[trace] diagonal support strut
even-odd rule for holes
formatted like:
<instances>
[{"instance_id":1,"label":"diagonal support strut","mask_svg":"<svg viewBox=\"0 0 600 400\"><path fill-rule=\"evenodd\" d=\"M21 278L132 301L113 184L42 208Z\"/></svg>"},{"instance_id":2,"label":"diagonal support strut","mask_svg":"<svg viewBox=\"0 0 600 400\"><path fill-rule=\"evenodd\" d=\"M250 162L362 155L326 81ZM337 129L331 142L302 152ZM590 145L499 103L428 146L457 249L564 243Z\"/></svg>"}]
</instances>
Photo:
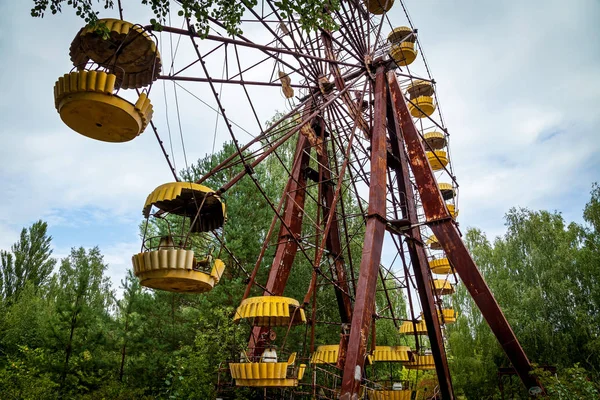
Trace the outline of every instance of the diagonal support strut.
<instances>
[{"instance_id":1,"label":"diagonal support strut","mask_svg":"<svg viewBox=\"0 0 600 400\"><path fill-rule=\"evenodd\" d=\"M410 115L403 95L395 75L391 71L387 76L394 108L399 117L402 135L406 144L410 166L421 198L428 225L436 236L451 264L459 275L518 374L521 380L531 394L544 389L534 376L530 375L532 368L526 355L507 320L461 239L459 232L447 209L428 161L424 147Z\"/></svg>"}]
</instances>

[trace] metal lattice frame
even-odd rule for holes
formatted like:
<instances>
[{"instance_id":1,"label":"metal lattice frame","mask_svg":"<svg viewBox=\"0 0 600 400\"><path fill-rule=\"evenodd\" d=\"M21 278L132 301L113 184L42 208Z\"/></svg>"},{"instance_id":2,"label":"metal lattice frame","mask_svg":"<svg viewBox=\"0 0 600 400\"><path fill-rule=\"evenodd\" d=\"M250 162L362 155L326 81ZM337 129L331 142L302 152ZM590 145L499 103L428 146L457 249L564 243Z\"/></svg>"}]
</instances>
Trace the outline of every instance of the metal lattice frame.
<instances>
[{"instance_id":1,"label":"metal lattice frame","mask_svg":"<svg viewBox=\"0 0 600 400\"><path fill-rule=\"evenodd\" d=\"M364 364L370 336L374 347L374 318L389 318L397 325L404 320L394 313L390 292L403 289L409 304L409 322L417 319L416 310L422 310L436 367L442 399L454 399L444 346L443 322L436 317L444 302L431 288L432 275L427 262L433 256L424 245L425 238L434 233L527 387L539 385L528 373L531 367L515 336L465 248L436 183L436 175L444 175L457 188L451 164L435 175L427 160L421 135L434 129L447 133L439 107L435 115L415 120L410 115L402 89L419 79L435 84L424 57L419 67L399 67L388 57L389 47L385 36L394 26L386 13L380 16L370 15L360 0L341 1L339 10L332 14L340 28L334 32L304 32L294 17L283 18L272 0L265 0L259 7L247 10L243 21L247 35L228 36L221 22L210 17L211 33L201 41L190 22L184 20L181 28L164 26L162 32L178 39L170 70L158 79L173 82L175 93L184 91L207 103L193 93L208 93L225 130L237 151L201 178L199 184L221 171L244 167L216 192L224 194L247 175L273 211L274 216L254 269L248 273L249 280L244 299L257 290L266 295L282 295L295 259L301 257L314 267L303 304L313 311L312 323L318 323L314 313L317 287L330 285L335 292L340 314L340 321L319 321L341 324L342 330L337 366L341 380L341 391L330 394L346 399L356 398L366 379ZM257 89L278 93L282 86L279 71L289 79L296 95L287 101L288 112L268 125L261 122L260 103L256 98ZM252 172L258 165L268 159L279 160L289 175L280 199L271 199ZM257 271L278 225L277 245L268 280L257 283ZM242 103L255 125L242 127L226 105L231 97ZM250 338L251 356L258 356L264 347L265 328L255 327ZM285 164L278 153L282 146L292 140L296 141L293 165ZM374 304L379 279L389 306L379 313ZM385 236L395 248L397 255L390 263L381 256ZM186 60L175 67L176 51L187 43ZM175 169L155 127L151 125L176 180ZM350 247L358 241L363 248L361 260L351 255ZM425 345L415 331L416 351ZM307 203L316 204L316 213L309 216ZM307 188L317 186L318 195L314 196ZM314 350L314 324L309 347ZM362 227L353 231L350 226Z\"/></svg>"}]
</instances>

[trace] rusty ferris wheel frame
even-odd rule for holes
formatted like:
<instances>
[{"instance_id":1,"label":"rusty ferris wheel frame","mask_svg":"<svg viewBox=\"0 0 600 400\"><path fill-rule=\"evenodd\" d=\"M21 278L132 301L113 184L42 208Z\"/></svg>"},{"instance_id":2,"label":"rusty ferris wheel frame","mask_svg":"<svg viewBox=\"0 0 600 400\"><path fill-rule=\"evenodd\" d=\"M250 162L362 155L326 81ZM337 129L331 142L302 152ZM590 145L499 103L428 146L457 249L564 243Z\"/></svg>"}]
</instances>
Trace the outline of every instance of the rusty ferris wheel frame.
<instances>
[{"instance_id":1,"label":"rusty ferris wheel frame","mask_svg":"<svg viewBox=\"0 0 600 400\"><path fill-rule=\"evenodd\" d=\"M223 23L210 17L211 33L201 40L188 20L179 28L165 25L161 31L188 40L196 57L175 72L174 68L158 78L167 81L200 83L210 92L236 151L200 179L201 183L220 172L242 166L242 170L217 190L217 194L225 193L244 177L249 177L272 209L274 217L244 295L245 300L253 288L259 288L266 295L282 295L296 257L304 257L313 265L312 278L303 303L311 304L319 279L334 287L342 325L349 326L349 333L341 335L337 365L343 372L340 399L354 399L359 393L369 338L375 316L375 295L379 278L389 303L389 291L413 287L408 292L411 322L416 320L413 295L417 293L428 334L442 399L454 399L438 311L441 301L430 285L431 276L422 231L426 227L434 233L455 271L464 283L527 389L541 386L530 374L531 365L502 312L461 240L460 233L445 204L425 152L429 150L422 137L423 122L417 127L407 108L412 102L405 97L402 88L418 79L435 84L424 58L424 77L398 65L386 55L390 49L383 35L394 27L388 13L372 16L360 0L343 0L332 14L339 27L337 31L305 32L293 16L284 19L272 0L265 0L255 9L248 9L242 22L259 27L264 37L260 41L244 35L226 36ZM270 157L277 157L279 147L298 136L292 166L285 166L289 174L287 183L278 202L270 199L253 173L255 167ZM249 87L261 87L281 90L282 83L274 72L283 69L295 94L287 113L266 127L261 124ZM237 86L256 122L254 138L241 145L238 126L224 105L222 86ZM402 279L382 264L381 256L385 235L389 235L402 263ZM361 260L352 259L350 243L356 239L348 228L348 220L358 218L364 222L364 239ZM267 283L256 281L257 271L262 262L270 239L274 234L278 240ZM258 353L265 348L265 328L255 327L249 340L253 352ZM305 216L309 186L318 187L317 206L317 216ZM440 112L436 117L426 117L425 124L448 134ZM348 215L343 197L350 194L361 211L358 215ZM154 124L153 129L176 181L177 174ZM241 51L256 53L258 61L248 64ZM211 63L224 66L220 77L210 68ZM308 223L316 232L309 237L303 234ZM445 170L457 186L451 166ZM292 129L285 123L291 119L297 122ZM416 32L401 3L415 38ZM400 320L389 306L395 324ZM311 159L319 168L310 168ZM391 278L396 286L387 287ZM270 70L270 77L261 71ZM417 348L420 338L415 334Z\"/></svg>"}]
</instances>

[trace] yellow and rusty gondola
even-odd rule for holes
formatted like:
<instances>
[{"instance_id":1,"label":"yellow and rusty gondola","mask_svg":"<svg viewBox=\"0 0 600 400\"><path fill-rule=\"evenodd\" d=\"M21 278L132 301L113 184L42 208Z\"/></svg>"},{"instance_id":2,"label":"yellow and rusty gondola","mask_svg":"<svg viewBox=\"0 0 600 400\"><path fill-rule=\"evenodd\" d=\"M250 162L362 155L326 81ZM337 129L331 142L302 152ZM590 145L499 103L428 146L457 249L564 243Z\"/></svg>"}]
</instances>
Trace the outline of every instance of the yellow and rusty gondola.
<instances>
[{"instance_id":1,"label":"yellow and rusty gondola","mask_svg":"<svg viewBox=\"0 0 600 400\"><path fill-rule=\"evenodd\" d=\"M148 196L143 209L143 214L146 219L146 233L150 219L159 219L165 222L164 231L154 236L144 236L141 252L132 257L134 272L142 285L151 288L173 292L200 293L209 291L220 281L226 265L219 259L213 257L210 239L199 235L203 232L208 232L222 227L226 216L226 206L210 188L190 182L174 182L159 186Z\"/></svg>"}]
</instances>

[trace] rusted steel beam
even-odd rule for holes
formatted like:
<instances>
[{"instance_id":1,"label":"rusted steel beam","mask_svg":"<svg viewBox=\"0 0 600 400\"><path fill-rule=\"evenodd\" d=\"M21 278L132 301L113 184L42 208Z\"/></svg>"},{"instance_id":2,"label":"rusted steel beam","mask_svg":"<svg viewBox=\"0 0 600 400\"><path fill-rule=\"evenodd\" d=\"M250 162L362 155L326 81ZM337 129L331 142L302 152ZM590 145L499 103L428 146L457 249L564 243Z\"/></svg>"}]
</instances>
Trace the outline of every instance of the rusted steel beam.
<instances>
[{"instance_id":1,"label":"rusted steel beam","mask_svg":"<svg viewBox=\"0 0 600 400\"><path fill-rule=\"evenodd\" d=\"M386 100L385 67L381 65L377 68L375 88L375 110L373 130L371 137L371 151L369 197L369 203L364 243L361 260L360 268L345 365L344 364L340 399L349 400L358 398L365 360L367 342L374 312L375 295L385 230L386 200L386 157Z\"/></svg>"},{"instance_id":2,"label":"rusted steel beam","mask_svg":"<svg viewBox=\"0 0 600 400\"><path fill-rule=\"evenodd\" d=\"M280 124L295 114L302 108L306 106L311 99L307 98L297 105L289 112L280 118L267 128L264 130L241 148L243 152L249 149L253 145L267 138L267 134L273 133ZM196 183L200 184L210 177L228 167L235 158L239 156L237 152L227 157L227 158L214 167L206 174L196 181Z\"/></svg>"},{"instance_id":3,"label":"rusted steel beam","mask_svg":"<svg viewBox=\"0 0 600 400\"><path fill-rule=\"evenodd\" d=\"M336 276L334 280L336 281L339 287L335 287L335 292L338 304L341 322L346 323L350 322L352 311L352 301L349 296L350 290L347 283L346 269L342 253L342 249L340 236L339 223L335 216L334 201L334 185L332 185L329 159L328 154L328 141L324 140L324 151L316 157L319 164L319 174L321 178L320 186L322 198L323 221L326 223L333 212L332 221L326 236L325 246L330 255L333 259ZM325 138L325 122L320 118L321 137Z\"/></svg>"},{"instance_id":4,"label":"rusted steel beam","mask_svg":"<svg viewBox=\"0 0 600 400\"><path fill-rule=\"evenodd\" d=\"M255 81L236 80L228 79L221 79L211 78L210 80L206 78L194 77L183 76L175 75L159 75L157 79L176 81L182 81L193 82L206 83L210 81L214 83L235 84L240 85L269 86L276 87L280 87L283 85L277 82ZM309 86L296 84L290 84L290 87L309 89Z\"/></svg>"},{"instance_id":5,"label":"rusted steel beam","mask_svg":"<svg viewBox=\"0 0 600 400\"><path fill-rule=\"evenodd\" d=\"M258 44L248 41L234 39L223 36L212 35L208 35L203 39L224 43L237 45L256 49L264 51L271 51L280 54L286 54L298 57L319 61L333 62L338 65L342 65L352 67L360 67L360 65L330 60L320 57L285 49ZM199 35L189 30L165 26L161 28L162 31L182 35L193 36L195 37ZM149 30L153 30L151 25L144 28Z\"/></svg>"},{"instance_id":6,"label":"rusted steel beam","mask_svg":"<svg viewBox=\"0 0 600 400\"><path fill-rule=\"evenodd\" d=\"M330 32L321 31L321 38L324 44L326 57L330 60L330 70L334 78L334 82L337 89L341 92L345 87L345 82L340 70L336 64L332 41ZM347 93L342 96L344 103L348 109L349 113L354 120L358 121L359 126L364 133L366 137L369 137L370 133L368 124L363 117L361 109L357 103L353 101L349 93Z\"/></svg>"},{"instance_id":7,"label":"rusted steel beam","mask_svg":"<svg viewBox=\"0 0 600 400\"><path fill-rule=\"evenodd\" d=\"M339 223L335 217L335 197L334 188L331 184L331 176L327 145L328 141L324 141L324 151L322 155L318 155L321 194L321 198L323 214L323 219L326 223L331 217L331 222L327 233L325 244L330 255L333 259L335 271L335 281L338 286L334 286L340 317L340 321L344 324L349 323L352 317L352 301L346 275L346 266L342 254L342 250L339 226ZM345 363L348 344L348 335L341 334L339 349L338 354L337 367L342 369ZM322 126L321 137L325 139L325 122L321 119Z\"/></svg>"},{"instance_id":8,"label":"rusted steel beam","mask_svg":"<svg viewBox=\"0 0 600 400\"><path fill-rule=\"evenodd\" d=\"M388 80L392 97L401 126L402 135L406 144L409 161L420 196L428 224L445 252L451 264L459 275L518 374L523 383L530 392L544 389L535 377L530 375L532 368L527 357L507 320L461 239L458 229L449 214L426 156L425 150L415 126L409 113L407 105L396 78L393 73L388 75Z\"/></svg>"},{"instance_id":9,"label":"rusted steel beam","mask_svg":"<svg viewBox=\"0 0 600 400\"><path fill-rule=\"evenodd\" d=\"M175 170L175 168L171 161L162 141L158 133L158 131L153 121L151 120L150 119L150 124L152 128L156 138L159 144L167 162L175 181L179 182L179 179Z\"/></svg>"},{"instance_id":10,"label":"rusted steel beam","mask_svg":"<svg viewBox=\"0 0 600 400\"><path fill-rule=\"evenodd\" d=\"M220 188L216 193L221 194L228 190L247 174L252 172L251 168L253 168L265 159L268 155L274 151L294 134L297 132L313 118L322 112L323 109L334 103L336 99L345 94L351 86L346 86L344 89L335 94L324 103L319 106L309 117L305 119L295 127L293 128L276 142L267 150L266 150L251 163L249 168L247 168L237 174L227 183ZM356 80L360 79L360 75L357 79Z\"/></svg>"},{"instance_id":11,"label":"rusted steel beam","mask_svg":"<svg viewBox=\"0 0 600 400\"><path fill-rule=\"evenodd\" d=\"M275 256L270 269L264 295L272 295L279 296L283 294L291 269L294 259L298 250L298 240L301 236L304 207L306 196L306 178L304 171L309 164L310 158L310 143L307 136L300 134L297 142L292 171L283 195L286 199L283 211L282 224L280 228ZM249 356L259 356L264 349L265 342L262 336L270 329L262 327L254 327L252 333L249 344ZM305 117L308 112L305 110Z\"/></svg>"},{"instance_id":12,"label":"rusted steel beam","mask_svg":"<svg viewBox=\"0 0 600 400\"><path fill-rule=\"evenodd\" d=\"M401 134L401 122L397 110L395 93L391 91L390 96L392 101L388 103L388 112L391 148L393 156L400 162L395 163L393 171L396 175L396 183L400 193L404 193L405 207L401 207L404 219L408 220L413 227L406 231L407 237L406 241L421 304L423 315L427 328L432 354L434 359L442 400L453 400L454 398L451 378L444 346L443 338L437 313L431 282L428 262L419 227L415 225L418 221L414 192L410 180L408 163Z\"/></svg>"}]
</instances>

